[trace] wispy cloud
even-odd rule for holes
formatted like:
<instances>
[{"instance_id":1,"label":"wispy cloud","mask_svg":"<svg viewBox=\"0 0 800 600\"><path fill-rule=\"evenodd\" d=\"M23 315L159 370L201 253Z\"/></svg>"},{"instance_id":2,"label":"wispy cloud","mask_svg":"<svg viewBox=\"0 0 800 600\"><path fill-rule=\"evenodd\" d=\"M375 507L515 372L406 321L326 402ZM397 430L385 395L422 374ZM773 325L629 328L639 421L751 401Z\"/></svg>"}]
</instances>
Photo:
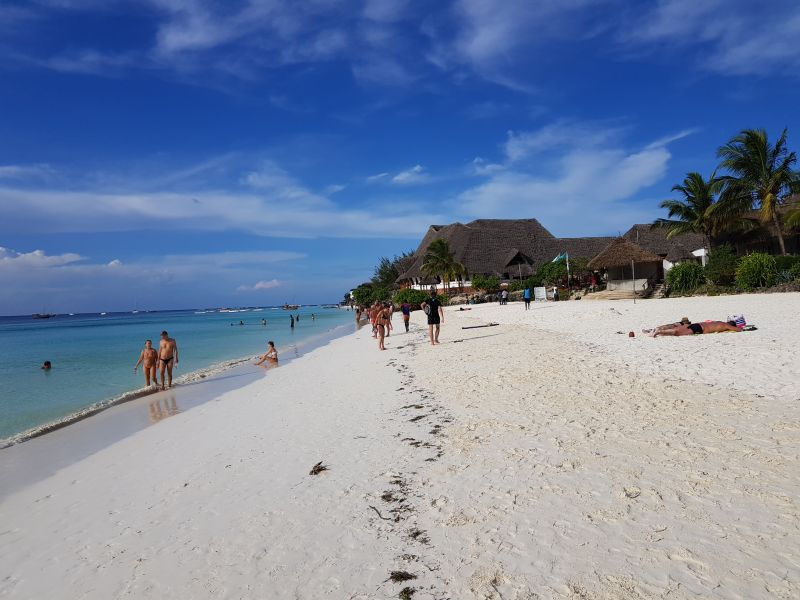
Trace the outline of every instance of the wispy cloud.
<instances>
[{"instance_id":1,"label":"wispy cloud","mask_svg":"<svg viewBox=\"0 0 800 600\"><path fill-rule=\"evenodd\" d=\"M578 122L558 122L530 132L510 133L504 146L505 160L500 163L472 162L476 174L485 177L484 181L458 194L453 204L470 215L478 217L517 218L522 215L535 216L544 222L555 225L556 233L595 235L612 230L622 222L636 222L651 214L651 208L641 209L635 202L637 195L664 178L671 155L667 147L669 143L690 134L689 130L637 147L629 147L624 141L625 128Z\"/></svg>"},{"instance_id":2,"label":"wispy cloud","mask_svg":"<svg viewBox=\"0 0 800 600\"><path fill-rule=\"evenodd\" d=\"M259 281L252 285L242 285L238 286L237 291L249 291L268 290L280 287L283 283L277 279L271 279L269 280L263 280Z\"/></svg>"},{"instance_id":3,"label":"wispy cloud","mask_svg":"<svg viewBox=\"0 0 800 600\"><path fill-rule=\"evenodd\" d=\"M60 186L0 186L0 232L23 229L32 233L60 232L65 233L134 231L138 229L166 229L190 231L242 231L262 236L302 238L313 237L351 238L376 237L416 237L434 215L428 215L412 201L403 210L387 216L377 206L373 209L368 201L362 201L357 208L345 201L337 203L328 196L316 192L272 161L263 161L257 169L247 171L232 185L205 185L199 188L183 177L172 178L166 174L149 178L171 182L169 191L151 188L145 180L139 189L129 182L124 192L104 184L101 188L75 183L69 191Z\"/></svg>"},{"instance_id":4,"label":"wispy cloud","mask_svg":"<svg viewBox=\"0 0 800 600\"><path fill-rule=\"evenodd\" d=\"M397 174L391 179L392 183L400 185L410 185L424 183L430 178L423 166L418 164Z\"/></svg>"},{"instance_id":5,"label":"wispy cloud","mask_svg":"<svg viewBox=\"0 0 800 600\"><path fill-rule=\"evenodd\" d=\"M72 264L84 260L84 257L75 253L67 253L56 255L48 255L42 250L37 250L21 253L8 248L0 247L0 269L28 269L60 267L64 265Z\"/></svg>"},{"instance_id":6,"label":"wispy cloud","mask_svg":"<svg viewBox=\"0 0 800 600\"><path fill-rule=\"evenodd\" d=\"M667 41L669 49L689 49L698 57L695 64L704 69L728 75L767 75L778 72L785 73L800 68L800 44L785 42L800 36L800 4L792 0L777 0L767 3L740 1L708 0L701 2L690 0L660 0L647 8L635 11L636 18L619 32L619 38L644 50L662 48Z\"/></svg>"},{"instance_id":7,"label":"wispy cloud","mask_svg":"<svg viewBox=\"0 0 800 600\"><path fill-rule=\"evenodd\" d=\"M50 165L44 164L34 164L32 165L0 165L0 180L23 180L47 178L55 174L55 170Z\"/></svg>"}]
</instances>

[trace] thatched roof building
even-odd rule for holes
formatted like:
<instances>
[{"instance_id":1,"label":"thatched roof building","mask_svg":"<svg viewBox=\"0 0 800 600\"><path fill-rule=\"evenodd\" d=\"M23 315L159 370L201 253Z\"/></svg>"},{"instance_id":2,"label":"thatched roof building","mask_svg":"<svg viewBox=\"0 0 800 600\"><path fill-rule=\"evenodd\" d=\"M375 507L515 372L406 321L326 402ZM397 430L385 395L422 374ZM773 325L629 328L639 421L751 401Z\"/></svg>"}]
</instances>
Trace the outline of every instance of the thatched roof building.
<instances>
[{"instance_id":1,"label":"thatched roof building","mask_svg":"<svg viewBox=\"0 0 800 600\"><path fill-rule=\"evenodd\" d=\"M570 238L557 238L535 219L500 220L482 219L463 224L431 225L414 253L414 260L400 275L399 280L426 283L426 277L422 270L423 257L428 246L437 239L446 240L455 260L465 265L469 275L493 275L503 278L527 277L533 274L540 265L566 251L572 257L592 258L614 238L604 237Z\"/></svg>"},{"instance_id":2,"label":"thatched roof building","mask_svg":"<svg viewBox=\"0 0 800 600\"><path fill-rule=\"evenodd\" d=\"M588 267L592 269L608 269L620 267L627 267L634 263L662 263L662 257L654 253L647 250L623 237L620 237L615 239L601 252L589 262Z\"/></svg>"},{"instance_id":3,"label":"thatched roof building","mask_svg":"<svg viewBox=\"0 0 800 600\"><path fill-rule=\"evenodd\" d=\"M704 248L706 243L702 235L694 233L686 233L668 239L669 228L654 227L650 224L636 224L631 227L622 237L671 262L675 262L693 257L692 252Z\"/></svg>"}]
</instances>

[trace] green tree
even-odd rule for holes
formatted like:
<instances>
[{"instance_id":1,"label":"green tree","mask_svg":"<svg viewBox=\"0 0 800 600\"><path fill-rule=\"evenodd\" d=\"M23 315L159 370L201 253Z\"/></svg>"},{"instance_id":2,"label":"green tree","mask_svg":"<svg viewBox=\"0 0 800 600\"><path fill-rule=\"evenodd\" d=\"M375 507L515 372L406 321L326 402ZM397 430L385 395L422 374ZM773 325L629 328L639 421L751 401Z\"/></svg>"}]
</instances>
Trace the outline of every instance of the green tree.
<instances>
[{"instance_id":1,"label":"green tree","mask_svg":"<svg viewBox=\"0 0 800 600\"><path fill-rule=\"evenodd\" d=\"M496 291L500 286L500 279L495 276L488 276L476 275L472 277L472 287L475 289L482 290L489 293Z\"/></svg>"},{"instance_id":2,"label":"green tree","mask_svg":"<svg viewBox=\"0 0 800 600\"><path fill-rule=\"evenodd\" d=\"M665 200L660 203L660 207L668 211L668 219L658 219L653 223L653 227L662 227L668 229L667 237L671 238L686 233L695 233L703 235L707 249L711 249L712 239L721 229L722 215L715 210L717 197L722 187L722 180L716 177L716 173L712 174L706 181L699 172L690 172L686 176L682 184L677 184L672 187L672 191L681 193L682 198Z\"/></svg>"},{"instance_id":3,"label":"green tree","mask_svg":"<svg viewBox=\"0 0 800 600\"><path fill-rule=\"evenodd\" d=\"M786 128L774 144L770 143L766 131L762 129L745 129L718 150L717 154L721 161L720 166L729 171L730 175L722 177L723 188L718 208L720 215L741 217L753 209L758 210L761 223L770 223L777 237L781 253L786 256L786 250L779 209L789 195L798 188L798 179L792 168L796 161L796 154L788 150Z\"/></svg>"},{"instance_id":4,"label":"green tree","mask_svg":"<svg viewBox=\"0 0 800 600\"><path fill-rule=\"evenodd\" d=\"M447 241L443 239L437 239L428 246L423 257L422 271L427 275L433 277L439 277L449 290L449 285L459 267L463 269L455 260L453 255L450 251Z\"/></svg>"},{"instance_id":5,"label":"green tree","mask_svg":"<svg viewBox=\"0 0 800 600\"><path fill-rule=\"evenodd\" d=\"M555 285L562 281L567 275L566 261L563 259L557 261L545 263L538 268L535 277L538 280L547 285Z\"/></svg>"}]
</instances>

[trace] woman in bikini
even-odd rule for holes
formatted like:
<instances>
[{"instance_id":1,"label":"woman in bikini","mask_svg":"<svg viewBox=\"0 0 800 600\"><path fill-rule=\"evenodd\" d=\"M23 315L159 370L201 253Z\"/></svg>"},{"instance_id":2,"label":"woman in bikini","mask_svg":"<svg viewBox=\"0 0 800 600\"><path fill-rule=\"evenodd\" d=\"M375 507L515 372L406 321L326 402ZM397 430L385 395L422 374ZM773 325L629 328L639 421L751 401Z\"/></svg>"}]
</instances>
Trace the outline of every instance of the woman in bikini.
<instances>
[{"instance_id":1,"label":"woman in bikini","mask_svg":"<svg viewBox=\"0 0 800 600\"><path fill-rule=\"evenodd\" d=\"M268 341L268 347L267 352L263 355L259 357L260 360L254 364L259 365L259 366L268 361L273 364L277 364L278 360L278 354L273 341Z\"/></svg>"},{"instance_id":2,"label":"woman in bikini","mask_svg":"<svg viewBox=\"0 0 800 600\"><path fill-rule=\"evenodd\" d=\"M379 343L379 350L385 350L384 341L387 330L390 325L390 314L388 304L384 304L378 309L375 321Z\"/></svg>"}]
</instances>

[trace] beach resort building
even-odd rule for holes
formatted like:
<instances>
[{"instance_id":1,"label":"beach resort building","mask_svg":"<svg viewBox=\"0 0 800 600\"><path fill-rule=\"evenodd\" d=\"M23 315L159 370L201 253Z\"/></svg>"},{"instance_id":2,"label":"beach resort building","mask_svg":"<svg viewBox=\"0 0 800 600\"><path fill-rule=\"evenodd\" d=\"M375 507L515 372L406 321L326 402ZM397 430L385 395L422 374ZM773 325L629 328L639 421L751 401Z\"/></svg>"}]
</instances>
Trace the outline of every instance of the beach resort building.
<instances>
[{"instance_id":1,"label":"beach resort building","mask_svg":"<svg viewBox=\"0 0 800 600\"><path fill-rule=\"evenodd\" d=\"M707 254L702 236L687 233L668 240L666 230L653 228L648 224L635 224L621 237L592 237L558 238L545 228L536 218L507 220L497 219L480 219L465 224L431 225L413 255L403 260L398 281L403 286L421 289L432 284L441 283L439 279L428 275L422 270L425 252L431 243L439 239L446 240L455 260L466 268L467 279L461 283L463 287L471 288L470 278L476 275L497 277L504 281L529 278L543 264L565 253L571 260L582 259L587 262L607 251L618 254L620 249L645 259L642 269L643 283L650 285L662 280L665 274L674 264L687 261L705 262ZM631 273L622 264L618 270L611 273L622 278ZM625 240L625 244L621 246L617 239ZM617 279L610 279L612 287ZM598 265L598 270L607 269Z\"/></svg>"}]
</instances>

